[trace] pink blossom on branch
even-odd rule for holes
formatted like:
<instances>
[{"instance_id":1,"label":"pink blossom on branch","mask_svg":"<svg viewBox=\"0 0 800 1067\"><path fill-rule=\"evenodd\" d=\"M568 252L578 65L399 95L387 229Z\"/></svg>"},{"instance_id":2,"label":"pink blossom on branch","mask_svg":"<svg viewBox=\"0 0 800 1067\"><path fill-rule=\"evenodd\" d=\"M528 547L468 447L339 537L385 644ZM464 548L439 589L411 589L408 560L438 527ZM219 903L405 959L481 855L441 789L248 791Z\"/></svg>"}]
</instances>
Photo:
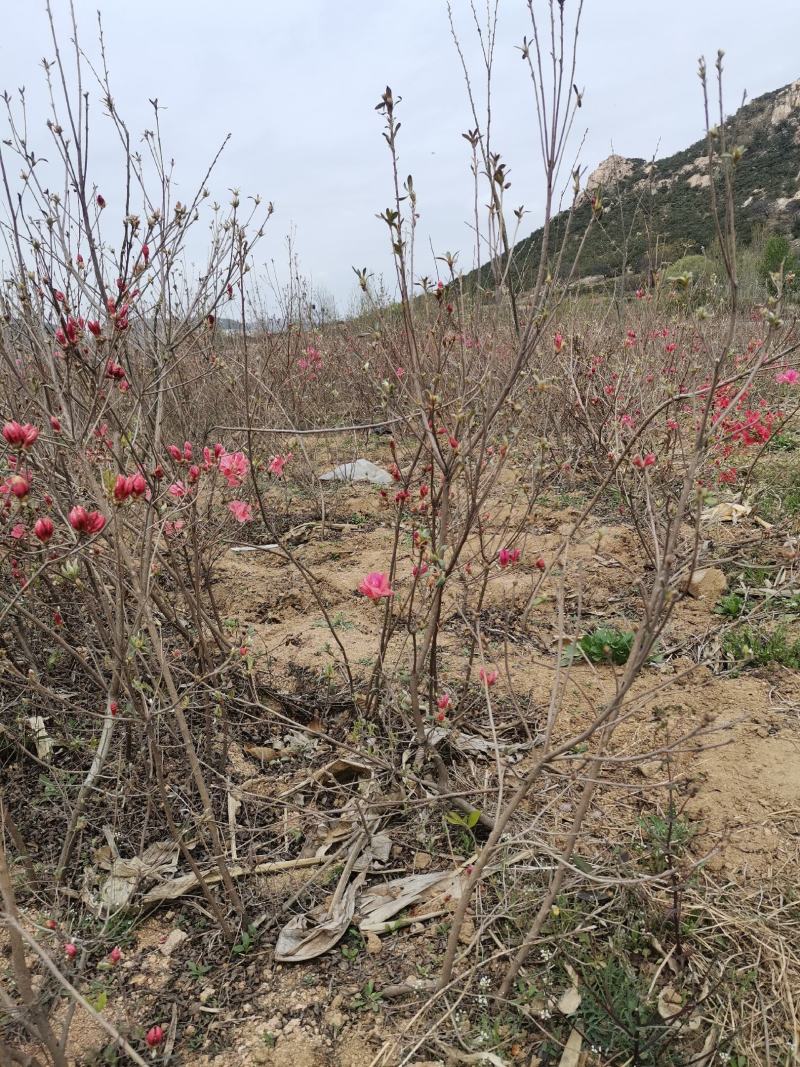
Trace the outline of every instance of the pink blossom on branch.
<instances>
[{"instance_id":1,"label":"pink blossom on branch","mask_svg":"<svg viewBox=\"0 0 800 1067\"><path fill-rule=\"evenodd\" d=\"M30 423L21 424L15 420L5 423L2 434L7 443L13 447L24 448L29 448L35 443L39 435L39 430Z\"/></svg>"},{"instance_id":2,"label":"pink blossom on branch","mask_svg":"<svg viewBox=\"0 0 800 1067\"><path fill-rule=\"evenodd\" d=\"M219 471L226 480L229 486L235 487L241 484L244 480L247 474L249 467L249 463L246 456L240 451L233 453L224 453L220 455L218 463Z\"/></svg>"},{"instance_id":3,"label":"pink blossom on branch","mask_svg":"<svg viewBox=\"0 0 800 1067\"><path fill-rule=\"evenodd\" d=\"M518 547L513 549L503 548L498 552L498 562L501 569L505 569L510 565L519 562L521 555L521 551Z\"/></svg>"},{"instance_id":4,"label":"pink blossom on branch","mask_svg":"<svg viewBox=\"0 0 800 1067\"><path fill-rule=\"evenodd\" d=\"M54 525L51 519L47 516L43 516L36 520L33 531L37 539L43 543L47 543L53 535L54 529Z\"/></svg>"},{"instance_id":5,"label":"pink blossom on branch","mask_svg":"<svg viewBox=\"0 0 800 1067\"><path fill-rule=\"evenodd\" d=\"M280 454L272 457L268 467L268 472L276 477L282 477L284 470L284 466L294 457L292 452L285 454Z\"/></svg>"},{"instance_id":6,"label":"pink blossom on branch","mask_svg":"<svg viewBox=\"0 0 800 1067\"><path fill-rule=\"evenodd\" d=\"M98 511L87 511L83 506L75 506L70 511L68 517L69 522L73 529L79 533L92 534L99 533L104 528L106 521L105 517Z\"/></svg>"},{"instance_id":7,"label":"pink blossom on branch","mask_svg":"<svg viewBox=\"0 0 800 1067\"><path fill-rule=\"evenodd\" d=\"M482 666L479 671L479 679L488 687L492 687L497 681L499 677L499 671L495 669L488 671Z\"/></svg>"},{"instance_id":8,"label":"pink blossom on branch","mask_svg":"<svg viewBox=\"0 0 800 1067\"><path fill-rule=\"evenodd\" d=\"M394 596L394 592L391 588L388 575L384 572L369 572L362 580L358 587L359 592L370 599L376 601L382 598Z\"/></svg>"},{"instance_id":9,"label":"pink blossom on branch","mask_svg":"<svg viewBox=\"0 0 800 1067\"><path fill-rule=\"evenodd\" d=\"M775 381L779 384L797 384L800 379L800 372L795 369L788 369L775 375Z\"/></svg>"},{"instance_id":10,"label":"pink blossom on branch","mask_svg":"<svg viewBox=\"0 0 800 1067\"><path fill-rule=\"evenodd\" d=\"M233 500L228 503L228 508L238 522L243 523L251 522L253 518L251 505L245 501L237 500Z\"/></svg>"}]
</instances>

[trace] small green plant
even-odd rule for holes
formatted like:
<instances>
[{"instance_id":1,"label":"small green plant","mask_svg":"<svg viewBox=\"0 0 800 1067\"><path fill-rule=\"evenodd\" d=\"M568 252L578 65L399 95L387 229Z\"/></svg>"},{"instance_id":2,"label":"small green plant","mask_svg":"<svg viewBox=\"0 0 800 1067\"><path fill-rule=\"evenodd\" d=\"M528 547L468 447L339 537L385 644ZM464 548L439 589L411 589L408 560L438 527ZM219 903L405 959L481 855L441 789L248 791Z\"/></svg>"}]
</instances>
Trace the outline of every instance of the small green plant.
<instances>
[{"instance_id":1,"label":"small green plant","mask_svg":"<svg viewBox=\"0 0 800 1067\"><path fill-rule=\"evenodd\" d=\"M583 970L582 979L583 1000L580 1012L581 1028L586 1042L595 1049L602 1049L603 1063L634 1063L646 1067L663 1066L673 1062L668 1049L675 1036L672 1027L659 1016L655 999L648 994L647 982L637 974L627 961L612 957L600 964Z\"/></svg>"},{"instance_id":2,"label":"small green plant","mask_svg":"<svg viewBox=\"0 0 800 1067\"><path fill-rule=\"evenodd\" d=\"M360 992L356 994L352 1001L352 1007L356 1010L370 1010L374 1012L379 1011L382 998L381 994L375 987L374 982L370 980L364 986Z\"/></svg>"},{"instance_id":3,"label":"small green plant","mask_svg":"<svg viewBox=\"0 0 800 1067\"><path fill-rule=\"evenodd\" d=\"M199 981L212 969L209 965L202 965L190 960L187 965L187 968L190 975L194 980Z\"/></svg>"},{"instance_id":4,"label":"small green plant","mask_svg":"<svg viewBox=\"0 0 800 1067\"><path fill-rule=\"evenodd\" d=\"M337 612L331 617L330 626L334 629L351 630L355 628L355 623L347 619L342 612ZM327 628L329 623L323 620L317 621L312 624L314 628Z\"/></svg>"},{"instance_id":5,"label":"small green plant","mask_svg":"<svg viewBox=\"0 0 800 1067\"><path fill-rule=\"evenodd\" d=\"M639 822L645 846L649 846L653 868L656 873L661 873L672 865L673 860L681 855L694 833L692 825L680 816L669 817L658 814L651 814L641 818Z\"/></svg>"},{"instance_id":6,"label":"small green plant","mask_svg":"<svg viewBox=\"0 0 800 1067\"><path fill-rule=\"evenodd\" d=\"M743 597L735 593L729 593L722 597L714 608L715 613L727 617L737 617L741 614L744 603Z\"/></svg>"},{"instance_id":7,"label":"small green plant","mask_svg":"<svg viewBox=\"0 0 800 1067\"><path fill-rule=\"evenodd\" d=\"M457 811L452 810L447 812L444 819L451 825L456 826L461 826L471 830L476 826L480 818L480 812L476 809L466 814L463 814Z\"/></svg>"},{"instance_id":8,"label":"small green plant","mask_svg":"<svg viewBox=\"0 0 800 1067\"><path fill-rule=\"evenodd\" d=\"M351 927L347 933L345 942L340 947L341 954L345 960L352 963L361 953L365 946L364 938L356 928Z\"/></svg>"},{"instance_id":9,"label":"small green plant","mask_svg":"<svg viewBox=\"0 0 800 1067\"><path fill-rule=\"evenodd\" d=\"M619 629L612 626L599 626L566 648L565 655L566 663L571 663L577 652L581 653L593 663L611 663L620 665L626 662L630 654L635 637L634 632Z\"/></svg>"},{"instance_id":10,"label":"small green plant","mask_svg":"<svg viewBox=\"0 0 800 1067\"><path fill-rule=\"evenodd\" d=\"M258 939L258 930L252 923L242 933L238 942L233 946L232 951L235 955L240 956L245 955L251 951Z\"/></svg>"},{"instance_id":11,"label":"small green plant","mask_svg":"<svg viewBox=\"0 0 800 1067\"><path fill-rule=\"evenodd\" d=\"M722 642L722 650L729 662L736 665L745 665L761 666L773 663L794 669L800 669L800 639L792 641L787 635L785 627L779 627L769 634L758 628L747 626L739 626L724 635Z\"/></svg>"}]
</instances>

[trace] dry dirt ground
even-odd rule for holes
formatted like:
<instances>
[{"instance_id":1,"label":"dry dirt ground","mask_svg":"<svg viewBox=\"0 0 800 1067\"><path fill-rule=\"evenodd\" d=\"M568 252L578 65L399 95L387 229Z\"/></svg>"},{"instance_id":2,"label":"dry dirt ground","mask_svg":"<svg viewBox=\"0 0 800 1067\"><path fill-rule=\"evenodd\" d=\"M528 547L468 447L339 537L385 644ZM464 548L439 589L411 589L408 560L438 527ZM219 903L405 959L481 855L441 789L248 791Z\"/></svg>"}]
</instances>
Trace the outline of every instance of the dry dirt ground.
<instances>
[{"instance_id":1,"label":"dry dirt ground","mask_svg":"<svg viewBox=\"0 0 800 1067\"><path fill-rule=\"evenodd\" d=\"M725 883L776 885L800 874L800 674L777 665L732 671L721 650L721 627L729 622L715 612L720 588L705 596L683 598L660 641L660 655L636 684L631 705L636 711L619 729L614 753L627 788L600 802L595 823L636 816L646 792L674 779L685 813L695 827L690 852ZM305 1067L368 1067L382 1046L398 1036L418 1006L397 998L373 1003L363 997L368 981L379 989L436 972L446 935L436 922L414 923L401 932L345 944L310 963L280 964L273 961L274 928L231 965L198 974L201 959L210 959L207 930L198 934L180 915L185 899L155 912L134 929L117 976L129 1006L108 1003L111 1014L133 1026L137 997L146 991L151 1015L160 998L175 1006L176 1041L171 1063L203 1067L239 1067L250 1063ZM222 614L237 618L261 679L273 690L302 699L307 691L342 690L335 649L316 597L322 598L357 679L368 678L381 627L382 611L355 591L366 571L387 569L392 540L392 515L371 486L342 485L325 489L328 516L339 528L312 522L298 534L293 552L316 583L313 591L278 552L226 550L217 561L214 592ZM536 756L520 720L534 735L548 707L558 646L601 621L624 625L637 619L637 584L644 574L634 532L609 510L587 522L568 556L563 634L552 598L536 608L527 627L520 622L539 554L549 559L578 510L574 496L538 503L527 520L522 565L492 578L481 618L486 659L501 668L494 695L501 738L520 748L507 770L512 784ZM303 843L306 856L326 837L349 793L335 784L323 799L309 772L336 757L322 734L369 743L356 714L332 701L304 736L273 722L231 745L229 774L242 802L240 857L247 859L246 835L265 818L276 841ZM744 561L768 568L772 581L792 570L784 532L770 531L749 515L736 524L720 522L704 531L704 565L720 565L731 587ZM384 870L389 878L434 866L458 866L464 855L436 855L441 808L427 821L401 816L388 832L394 844ZM566 686L560 731L578 727L615 687L616 670L608 665L574 664ZM301 888L308 872L302 869L246 879L249 905L271 916ZM467 634L453 602L442 638L441 685L456 693L463 676ZM81 1009L72 1021L75 1064L89 1063L105 1039ZM492 786L493 760L474 755L458 778ZM484 740L490 735L488 720L474 715L448 726ZM641 756L664 744L665 720L672 738L688 737L671 759ZM412 560L404 546L398 568L398 590L408 587ZM181 927L190 935L165 953L170 932ZM530 1053L519 1047L507 1062L532 1063ZM500 523L508 506L500 493L493 521ZM400 660L405 652L400 636L392 650ZM424 1049L410 1063L430 1061ZM158 1016L170 1023L166 1006Z\"/></svg>"}]
</instances>

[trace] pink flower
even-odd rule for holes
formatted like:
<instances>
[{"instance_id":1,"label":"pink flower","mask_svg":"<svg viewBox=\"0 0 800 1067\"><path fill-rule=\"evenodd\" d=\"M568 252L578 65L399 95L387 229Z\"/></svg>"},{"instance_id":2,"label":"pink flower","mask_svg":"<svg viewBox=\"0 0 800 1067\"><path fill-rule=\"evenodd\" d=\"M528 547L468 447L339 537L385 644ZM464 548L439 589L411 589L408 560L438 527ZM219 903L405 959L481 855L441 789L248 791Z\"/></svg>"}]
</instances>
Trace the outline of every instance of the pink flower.
<instances>
[{"instance_id":1,"label":"pink flower","mask_svg":"<svg viewBox=\"0 0 800 1067\"><path fill-rule=\"evenodd\" d=\"M182 498L187 494L188 490L185 484L180 480L171 484L168 489L169 494L175 498Z\"/></svg>"},{"instance_id":2,"label":"pink flower","mask_svg":"<svg viewBox=\"0 0 800 1067\"><path fill-rule=\"evenodd\" d=\"M561 333L556 333L554 339L554 346L557 353L561 352L564 344L564 339Z\"/></svg>"},{"instance_id":3,"label":"pink flower","mask_svg":"<svg viewBox=\"0 0 800 1067\"><path fill-rule=\"evenodd\" d=\"M394 595L394 591L390 587L388 575L384 572L369 572L362 580L358 587L358 591L370 599L376 601L384 597L390 597Z\"/></svg>"},{"instance_id":4,"label":"pink flower","mask_svg":"<svg viewBox=\"0 0 800 1067\"><path fill-rule=\"evenodd\" d=\"M437 707L440 712L445 712L452 707L452 697L446 693L441 695L437 699Z\"/></svg>"},{"instance_id":5,"label":"pink flower","mask_svg":"<svg viewBox=\"0 0 800 1067\"><path fill-rule=\"evenodd\" d=\"M106 366L106 377L119 381L125 378L126 373L123 367L119 364L112 360L108 360Z\"/></svg>"},{"instance_id":6,"label":"pink flower","mask_svg":"<svg viewBox=\"0 0 800 1067\"><path fill-rule=\"evenodd\" d=\"M39 430L30 423L21 424L13 419L4 425L2 433L4 438L8 444L14 447L29 448L35 443L39 435Z\"/></svg>"},{"instance_id":7,"label":"pink flower","mask_svg":"<svg viewBox=\"0 0 800 1067\"><path fill-rule=\"evenodd\" d=\"M428 569L428 564L424 562L419 563L412 566L412 576L416 578L420 577L427 573Z\"/></svg>"},{"instance_id":8,"label":"pink flower","mask_svg":"<svg viewBox=\"0 0 800 1067\"><path fill-rule=\"evenodd\" d=\"M245 501L237 500L233 500L228 503L228 508L238 522L242 523L251 522L253 518L251 505Z\"/></svg>"},{"instance_id":9,"label":"pink flower","mask_svg":"<svg viewBox=\"0 0 800 1067\"><path fill-rule=\"evenodd\" d=\"M234 487L240 485L246 476L249 468L249 463L245 454L239 451L234 453L223 453L219 458L218 466L220 472L226 480L229 486Z\"/></svg>"},{"instance_id":10,"label":"pink flower","mask_svg":"<svg viewBox=\"0 0 800 1067\"><path fill-rule=\"evenodd\" d=\"M800 379L800 372L795 369L788 369L776 375L775 381L780 384L797 384Z\"/></svg>"},{"instance_id":11,"label":"pink flower","mask_svg":"<svg viewBox=\"0 0 800 1067\"><path fill-rule=\"evenodd\" d=\"M99 337L102 331L100 323L98 320L91 320L87 322L87 326L89 330L95 337Z\"/></svg>"},{"instance_id":12,"label":"pink flower","mask_svg":"<svg viewBox=\"0 0 800 1067\"><path fill-rule=\"evenodd\" d=\"M279 454L273 457L270 462L268 468L269 473L276 477L282 477L285 464L293 458L293 453L288 453L284 455Z\"/></svg>"},{"instance_id":13,"label":"pink flower","mask_svg":"<svg viewBox=\"0 0 800 1067\"><path fill-rule=\"evenodd\" d=\"M74 959L77 955L78 951L77 946L73 943L66 943L64 946L64 952L66 956L70 959Z\"/></svg>"},{"instance_id":14,"label":"pink flower","mask_svg":"<svg viewBox=\"0 0 800 1067\"><path fill-rule=\"evenodd\" d=\"M70 511L68 517L69 522L73 529L80 533L92 534L99 533L104 528L106 521L104 516L99 511L93 511L89 512L81 506L75 506Z\"/></svg>"},{"instance_id":15,"label":"pink flower","mask_svg":"<svg viewBox=\"0 0 800 1067\"><path fill-rule=\"evenodd\" d=\"M171 458L176 462L182 462L183 458L181 450L178 446L174 444L167 445L167 450Z\"/></svg>"},{"instance_id":16,"label":"pink flower","mask_svg":"<svg viewBox=\"0 0 800 1067\"><path fill-rule=\"evenodd\" d=\"M487 672L484 667L481 667L479 671L479 679L488 687L492 687L497 681L499 677L499 672L496 668Z\"/></svg>"},{"instance_id":17,"label":"pink flower","mask_svg":"<svg viewBox=\"0 0 800 1067\"><path fill-rule=\"evenodd\" d=\"M10 532L13 539L17 540L21 540L27 535L27 529L25 525L21 523L17 523L12 528Z\"/></svg>"},{"instance_id":18,"label":"pink flower","mask_svg":"<svg viewBox=\"0 0 800 1067\"><path fill-rule=\"evenodd\" d=\"M108 955L109 960L113 965L120 961L122 957L122 953L119 946L115 946Z\"/></svg>"},{"instance_id":19,"label":"pink flower","mask_svg":"<svg viewBox=\"0 0 800 1067\"><path fill-rule=\"evenodd\" d=\"M518 562L521 557L521 551L518 547L513 549L503 548L498 552L498 562L501 569L505 569L510 565Z\"/></svg>"},{"instance_id":20,"label":"pink flower","mask_svg":"<svg viewBox=\"0 0 800 1067\"><path fill-rule=\"evenodd\" d=\"M53 535L54 529L54 525L52 521L49 517L44 516L37 519L33 531L35 536L43 543L47 543Z\"/></svg>"}]
</instances>

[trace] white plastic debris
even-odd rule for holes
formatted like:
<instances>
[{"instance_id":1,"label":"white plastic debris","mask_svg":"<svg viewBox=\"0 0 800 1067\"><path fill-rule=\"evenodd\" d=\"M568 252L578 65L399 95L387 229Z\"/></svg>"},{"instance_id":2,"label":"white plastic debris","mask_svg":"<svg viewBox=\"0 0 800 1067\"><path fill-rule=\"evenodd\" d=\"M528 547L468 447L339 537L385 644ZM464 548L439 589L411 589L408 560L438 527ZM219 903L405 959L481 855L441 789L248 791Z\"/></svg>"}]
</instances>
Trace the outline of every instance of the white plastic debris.
<instances>
[{"instance_id":1,"label":"white plastic debris","mask_svg":"<svg viewBox=\"0 0 800 1067\"><path fill-rule=\"evenodd\" d=\"M339 480L344 481L365 481L373 484L384 485L392 484L393 480L391 474L383 468L365 459L359 459L353 462L343 464L320 476L321 481Z\"/></svg>"}]
</instances>

